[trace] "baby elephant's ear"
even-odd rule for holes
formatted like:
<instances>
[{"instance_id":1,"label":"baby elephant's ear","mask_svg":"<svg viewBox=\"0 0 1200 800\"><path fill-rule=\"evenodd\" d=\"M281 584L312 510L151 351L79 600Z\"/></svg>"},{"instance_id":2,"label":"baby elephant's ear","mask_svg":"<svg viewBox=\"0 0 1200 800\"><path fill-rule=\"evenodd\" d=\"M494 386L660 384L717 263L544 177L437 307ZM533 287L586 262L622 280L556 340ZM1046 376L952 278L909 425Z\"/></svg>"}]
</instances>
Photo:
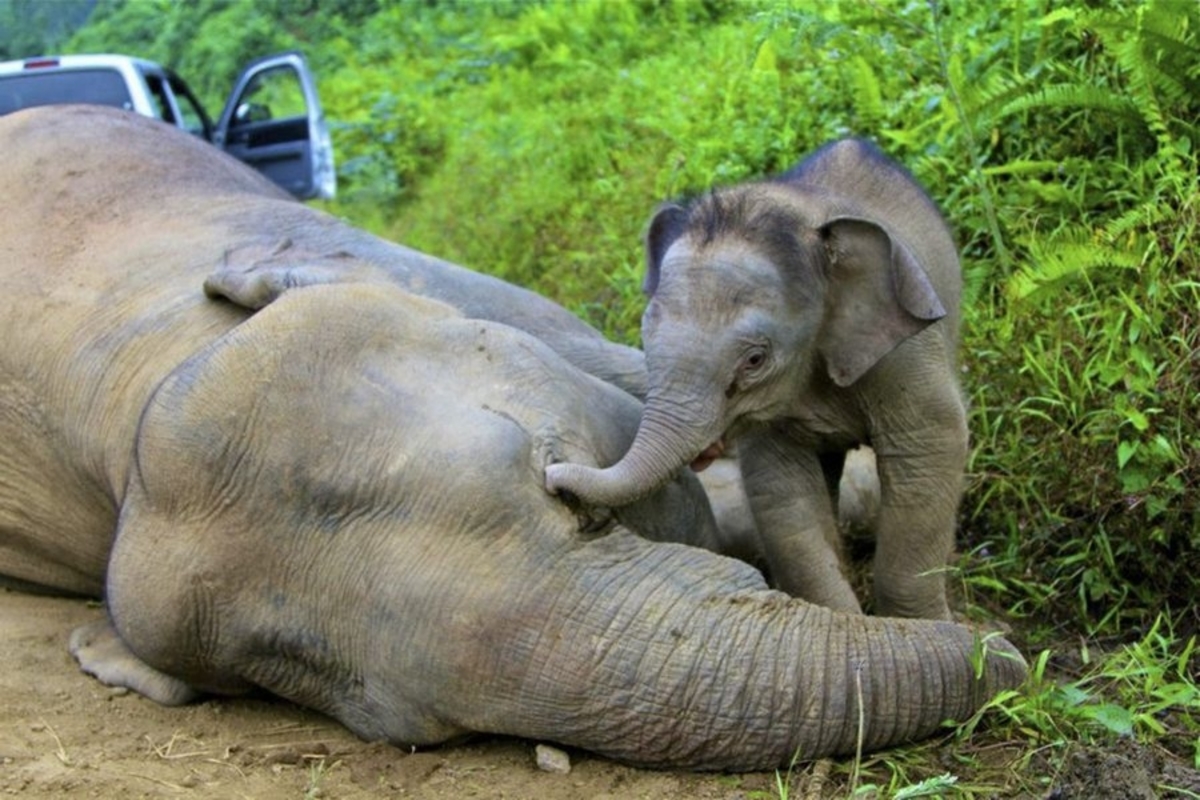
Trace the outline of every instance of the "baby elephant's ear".
<instances>
[{"instance_id":1,"label":"baby elephant's ear","mask_svg":"<svg viewBox=\"0 0 1200 800\"><path fill-rule=\"evenodd\" d=\"M923 267L909 249L872 220L843 216L822 227L829 261L829 293L826 300L826 324L818 347L826 361L830 376L838 386L850 386L900 343L946 315L946 310Z\"/></svg>"},{"instance_id":2,"label":"baby elephant's ear","mask_svg":"<svg viewBox=\"0 0 1200 800\"><path fill-rule=\"evenodd\" d=\"M657 289L661 263L668 249L684 232L689 212L682 206L675 204L665 204L659 207L651 221L646 236L647 268L642 290L647 297L653 296Z\"/></svg>"}]
</instances>

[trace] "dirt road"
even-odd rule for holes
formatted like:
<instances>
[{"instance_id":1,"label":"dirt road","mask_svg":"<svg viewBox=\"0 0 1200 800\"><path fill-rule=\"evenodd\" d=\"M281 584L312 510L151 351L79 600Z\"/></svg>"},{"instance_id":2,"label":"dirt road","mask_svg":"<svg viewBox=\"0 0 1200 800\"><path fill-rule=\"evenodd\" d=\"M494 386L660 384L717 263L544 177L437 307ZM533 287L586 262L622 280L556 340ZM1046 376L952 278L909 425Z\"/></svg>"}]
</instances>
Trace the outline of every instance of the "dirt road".
<instances>
[{"instance_id":1,"label":"dirt road","mask_svg":"<svg viewBox=\"0 0 1200 800\"><path fill-rule=\"evenodd\" d=\"M410 753L382 743L364 743L327 718L273 698L214 699L181 708L164 708L126 691L110 689L81 672L66 650L66 639L73 627L101 616L104 610L85 601L33 596L0 590L0 793L31 798L309 798L373 798L377 797L546 799L551 798L770 798L774 774L700 776L636 770L572 751L570 774L551 774L536 768L533 742L485 737L464 745Z\"/></svg>"}]
</instances>

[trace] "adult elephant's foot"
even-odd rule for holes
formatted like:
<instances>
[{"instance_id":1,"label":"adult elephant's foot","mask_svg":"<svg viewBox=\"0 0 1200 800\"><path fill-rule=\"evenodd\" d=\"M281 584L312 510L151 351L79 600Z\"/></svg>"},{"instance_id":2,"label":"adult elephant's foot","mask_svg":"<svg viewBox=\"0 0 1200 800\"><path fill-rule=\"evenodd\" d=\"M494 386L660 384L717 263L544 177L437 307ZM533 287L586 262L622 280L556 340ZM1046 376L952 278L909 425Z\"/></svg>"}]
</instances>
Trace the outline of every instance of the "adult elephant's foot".
<instances>
[{"instance_id":1,"label":"adult elephant's foot","mask_svg":"<svg viewBox=\"0 0 1200 800\"><path fill-rule=\"evenodd\" d=\"M107 685L129 688L163 705L182 705L197 698L200 694L187 684L147 665L134 654L120 637L109 620L106 618L77 628L71 635L68 646L69 652L79 662L81 669Z\"/></svg>"}]
</instances>

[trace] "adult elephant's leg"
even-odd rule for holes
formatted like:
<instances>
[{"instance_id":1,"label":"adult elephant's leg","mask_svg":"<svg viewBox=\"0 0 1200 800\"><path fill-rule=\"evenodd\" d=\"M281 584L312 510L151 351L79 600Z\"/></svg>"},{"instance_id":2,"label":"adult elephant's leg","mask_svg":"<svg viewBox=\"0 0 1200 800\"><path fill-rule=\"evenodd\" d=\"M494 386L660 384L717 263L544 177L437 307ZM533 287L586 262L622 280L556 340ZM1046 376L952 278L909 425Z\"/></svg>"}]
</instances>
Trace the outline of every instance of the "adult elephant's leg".
<instances>
[{"instance_id":1,"label":"adult elephant's leg","mask_svg":"<svg viewBox=\"0 0 1200 800\"><path fill-rule=\"evenodd\" d=\"M826 467L815 453L787 439L786 435L776 430L766 430L746 438L739 445L744 484L774 585L792 595L835 610L859 613L862 608L843 572L843 561Z\"/></svg>"}]
</instances>

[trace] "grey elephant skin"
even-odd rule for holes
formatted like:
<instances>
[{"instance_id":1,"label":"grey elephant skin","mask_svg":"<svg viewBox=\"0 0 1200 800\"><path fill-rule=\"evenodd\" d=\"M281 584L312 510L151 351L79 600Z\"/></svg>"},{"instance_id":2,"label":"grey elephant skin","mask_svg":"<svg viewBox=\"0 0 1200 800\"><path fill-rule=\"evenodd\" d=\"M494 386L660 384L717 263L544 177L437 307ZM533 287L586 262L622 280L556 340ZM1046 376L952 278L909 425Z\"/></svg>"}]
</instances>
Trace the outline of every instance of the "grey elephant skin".
<instances>
[{"instance_id":1,"label":"grey elephant skin","mask_svg":"<svg viewBox=\"0 0 1200 800\"><path fill-rule=\"evenodd\" d=\"M557 460L599 464L620 456L635 436L642 405L630 393L577 367L530 331L472 315L469 298L424 298L397 285L419 267L426 285L470 287L465 273L377 239L285 198L256 174L200 142L150 120L108 109L67 107L20 112L0 119L1 246L0 451L0 574L50 590L105 597L107 618L72 633L69 644L85 671L164 703L183 703L202 693L238 694L257 687L329 714L364 738L425 747L478 731L552 741L644 766L745 770L854 750L860 734L867 750L924 737L1022 680L1026 665L1008 643L948 622L883 619L835 613L769 589L752 567L688 544L711 535L712 517L695 477L686 474L608 517L583 513L544 491L544 466ZM267 254L345 251L344 261L360 260L365 278L287 289L257 312L203 294L202 276L232 253L261 246L265 232L288 245ZM481 280L479 292L511 291Z\"/></svg>"},{"instance_id":2,"label":"grey elephant skin","mask_svg":"<svg viewBox=\"0 0 1200 800\"><path fill-rule=\"evenodd\" d=\"M648 227L646 291L649 299L641 324L648 373L645 412L634 445L618 463L608 466L554 464L547 470L547 487L605 507L623 504L660 485L689 463L699 469L735 439L743 482L774 585L792 594L835 609L858 613L862 605L844 574L834 492L848 450L869 444L877 461L879 503L875 517L874 613L889 616L949 618L944 572L951 551L968 445L965 408L956 378L961 276L955 245L937 207L907 173L866 141L849 139L827 145L778 178L716 190L685 206L669 204L659 210Z\"/></svg>"}]
</instances>

